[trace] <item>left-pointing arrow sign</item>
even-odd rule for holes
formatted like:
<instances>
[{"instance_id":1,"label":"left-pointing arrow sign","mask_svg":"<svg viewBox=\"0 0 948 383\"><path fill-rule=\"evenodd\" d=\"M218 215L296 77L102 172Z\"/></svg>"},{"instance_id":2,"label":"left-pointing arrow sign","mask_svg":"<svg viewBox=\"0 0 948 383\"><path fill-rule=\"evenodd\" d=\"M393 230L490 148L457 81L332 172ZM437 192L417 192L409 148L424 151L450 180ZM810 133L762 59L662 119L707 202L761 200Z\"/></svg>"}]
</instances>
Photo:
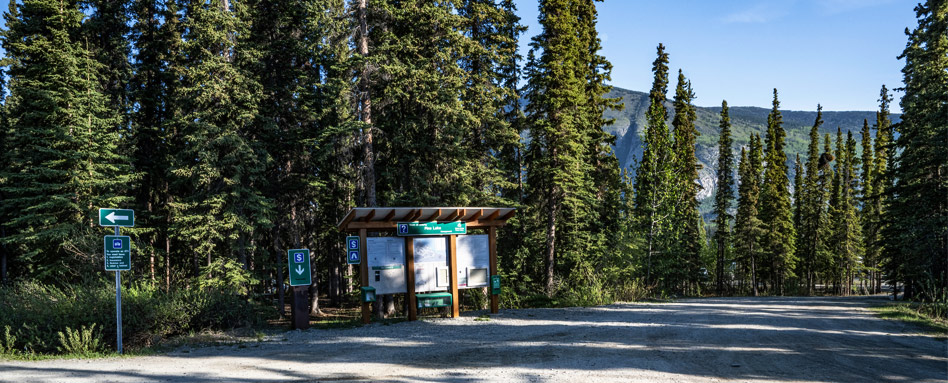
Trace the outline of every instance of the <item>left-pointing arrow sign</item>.
<instances>
[{"instance_id":1,"label":"left-pointing arrow sign","mask_svg":"<svg viewBox=\"0 0 948 383\"><path fill-rule=\"evenodd\" d=\"M115 223L116 220L127 220L129 216L120 216L115 214L115 212L110 212L105 218L111 222L111 223Z\"/></svg>"},{"instance_id":2,"label":"left-pointing arrow sign","mask_svg":"<svg viewBox=\"0 0 948 383\"><path fill-rule=\"evenodd\" d=\"M134 226L134 210L130 209L113 209L103 208L99 210L99 226L109 226L132 227Z\"/></svg>"}]
</instances>

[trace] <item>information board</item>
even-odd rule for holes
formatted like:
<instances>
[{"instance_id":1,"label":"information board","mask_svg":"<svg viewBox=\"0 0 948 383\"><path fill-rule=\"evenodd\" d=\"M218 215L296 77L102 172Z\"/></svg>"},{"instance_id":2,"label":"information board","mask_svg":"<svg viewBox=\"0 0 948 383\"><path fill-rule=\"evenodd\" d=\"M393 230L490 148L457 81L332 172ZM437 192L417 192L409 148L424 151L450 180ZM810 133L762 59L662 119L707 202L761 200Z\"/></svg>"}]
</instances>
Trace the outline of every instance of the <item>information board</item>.
<instances>
[{"instance_id":1,"label":"information board","mask_svg":"<svg viewBox=\"0 0 948 383\"><path fill-rule=\"evenodd\" d=\"M405 239L398 237L368 237L366 241L366 260L369 273L369 286L375 288L378 295L401 293L407 293L407 282L405 260Z\"/></svg>"},{"instance_id":2,"label":"information board","mask_svg":"<svg viewBox=\"0 0 948 383\"><path fill-rule=\"evenodd\" d=\"M415 237L413 241L414 255L415 281L415 292L447 291L450 285L448 278L448 237Z\"/></svg>"},{"instance_id":3,"label":"information board","mask_svg":"<svg viewBox=\"0 0 948 383\"><path fill-rule=\"evenodd\" d=\"M466 288L487 287L489 283L489 240L488 235L458 235L456 240L457 246L458 287L462 289Z\"/></svg>"}]
</instances>

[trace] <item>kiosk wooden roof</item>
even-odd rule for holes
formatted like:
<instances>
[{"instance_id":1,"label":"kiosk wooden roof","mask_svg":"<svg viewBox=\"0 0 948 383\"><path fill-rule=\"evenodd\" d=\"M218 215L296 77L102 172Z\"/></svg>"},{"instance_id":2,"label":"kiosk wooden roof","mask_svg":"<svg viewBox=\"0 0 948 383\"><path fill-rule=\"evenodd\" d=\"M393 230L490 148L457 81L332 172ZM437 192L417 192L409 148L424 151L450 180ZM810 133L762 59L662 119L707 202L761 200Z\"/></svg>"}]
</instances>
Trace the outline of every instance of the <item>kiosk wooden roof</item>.
<instances>
[{"instance_id":1,"label":"kiosk wooden roof","mask_svg":"<svg viewBox=\"0 0 948 383\"><path fill-rule=\"evenodd\" d=\"M516 213L516 208L478 207L355 207L339 222L338 227L341 231L357 232L360 239L360 285L364 287L369 286L366 247L367 232L396 231L398 222L465 222L465 226L470 229L483 229L487 231L489 247L489 275L497 275L496 232L497 227L502 226ZM450 313L453 318L459 316L457 269L457 257L456 235L447 235L449 244L448 264L450 284L449 291L452 297L452 308ZM408 311L409 320L415 320L417 316L416 299L414 287L414 252L413 237L406 236L406 260ZM370 307L368 303L362 303L362 322L370 323ZM490 294L490 309L492 313L498 313L498 295Z\"/></svg>"},{"instance_id":2,"label":"kiosk wooden roof","mask_svg":"<svg viewBox=\"0 0 948 383\"><path fill-rule=\"evenodd\" d=\"M397 222L416 221L435 222L454 222L461 221L466 222L467 228L483 228L501 226L505 224L507 220L514 216L516 209L512 208L480 207L361 207L352 209L337 226L341 231L356 231L360 229L366 229L370 231L380 231L395 230Z\"/></svg>"}]
</instances>

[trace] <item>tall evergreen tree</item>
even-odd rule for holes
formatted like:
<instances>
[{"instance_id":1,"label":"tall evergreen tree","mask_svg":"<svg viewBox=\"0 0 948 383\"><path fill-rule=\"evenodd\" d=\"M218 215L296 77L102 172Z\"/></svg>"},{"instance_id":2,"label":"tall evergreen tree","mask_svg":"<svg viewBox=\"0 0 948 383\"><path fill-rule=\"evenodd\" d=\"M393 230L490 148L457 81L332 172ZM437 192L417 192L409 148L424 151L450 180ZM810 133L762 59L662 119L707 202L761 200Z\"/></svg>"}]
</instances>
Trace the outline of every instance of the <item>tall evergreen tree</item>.
<instances>
[{"instance_id":1,"label":"tall evergreen tree","mask_svg":"<svg viewBox=\"0 0 948 383\"><path fill-rule=\"evenodd\" d=\"M731 127L727 103L725 99L722 103L719 127L718 158L717 178L714 203L715 227L714 239L716 246L716 267L715 271L718 295L723 295L725 291L724 283L728 282L725 273L728 257L728 250L731 244L731 234L730 221L734 218L730 211L734 196L733 162ZM742 149L742 159L744 154Z\"/></svg>"},{"instance_id":2,"label":"tall evergreen tree","mask_svg":"<svg viewBox=\"0 0 948 383\"><path fill-rule=\"evenodd\" d=\"M864 124L860 133L861 137L862 165L858 180L859 188L859 194L858 203L861 208L859 217L862 227L864 253L862 255L863 265L866 269L870 291L874 292L875 281L878 277L878 257L872 250L875 234L873 230L872 204L871 197L874 193L873 188L874 184L873 175L875 162L873 156L873 140L870 130L868 120L864 118Z\"/></svg>"},{"instance_id":3,"label":"tall evergreen tree","mask_svg":"<svg viewBox=\"0 0 948 383\"><path fill-rule=\"evenodd\" d=\"M132 63L133 74L128 83L128 91L130 140L134 145L131 155L133 166L142 175L134 192L140 227L135 231L142 254L148 254L148 273L153 282L157 279L157 264L163 260L164 271L163 280L166 288L170 288L172 271L171 255L172 247L170 234L171 220L169 204L173 195L170 170L176 149L180 143L174 128L170 125L175 108L170 98L177 88L178 76L169 69L169 64L175 57L180 48L180 28L175 3L150 0L138 0L130 5L134 21L131 27L130 39L136 48ZM119 106L120 97L116 97L112 99Z\"/></svg>"},{"instance_id":4,"label":"tall evergreen tree","mask_svg":"<svg viewBox=\"0 0 948 383\"><path fill-rule=\"evenodd\" d=\"M635 188L635 213L639 221L639 228L645 239L645 284L650 287L655 280L652 275L657 272L664 273L664 268L652 266L664 258L666 246L671 243L666 237L670 235L674 201L678 194L674 191L675 169L675 155L673 151L667 124L667 111L664 105L668 82L668 58L664 45L658 44L657 57L653 62L652 71L654 75L653 85L649 94L649 106L647 110L642 159L636 171Z\"/></svg>"},{"instance_id":5,"label":"tall evergreen tree","mask_svg":"<svg viewBox=\"0 0 948 383\"><path fill-rule=\"evenodd\" d=\"M892 186L892 180L888 171L891 160L889 153L894 140L893 127L889 118L889 106L892 98L884 84L880 92L880 107L876 114L876 120L875 124L876 136L872 151L873 155L870 175L871 185L866 188L863 211L865 217L866 227L865 239L866 243L867 259L872 260L872 268L882 268L882 253L885 246L880 235L885 223L883 219L885 207L888 203L888 191ZM873 292L877 293L881 292L881 272L876 275Z\"/></svg>"},{"instance_id":6,"label":"tall evergreen tree","mask_svg":"<svg viewBox=\"0 0 948 383\"><path fill-rule=\"evenodd\" d=\"M760 259L761 250L760 241L764 228L758 214L758 206L759 196L761 155L762 151L759 137L753 134L750 138L750 148L749 152L742 148L739 166L739 179L737 211L734 230L736 258L741 262L742 268L750 274L751 291L754 296L758 295L757 263Z\"/></svg>"},{"instance_id":7,"label":"tall evergreen tree","mask_svg":"<svg viewBox=\"0 0 948 383\"><path fill-rule=\"evenodd\" d=\"M883 212L885 225L882 234L887 273L891 282L904 282L906 298L919 295L924 299L934 299L934 294L941 294L948 286L948 197L948 116L948 59L948 2L941 0L929 0L915 7L918 25L913 31L906 31L908 42L900 58L905 58L905 66L902 70L905 94L900 103L903 113L897 127L899 135L890 154L889 178L895 182L885 191L889 198Z\"/></svg>"},{"instance_id":8,"label":"tall evergreen tree","mask_svg":"<svg viewBox=\"0 0 948 383\"><path fill-rule=\"evenodd\" d=\"M129 6L133 2L128 0L79 0L85 5L90 16L84 24L83 37L83 43L87 43L92 54L101 65L101 71L99 82L101 88L108 98L107 106L122 122L115 127L123 133L128 131L128 117L131 110L129 90L129 83L132 76L132 66L130 60L131 47L129 37L131 24Z\"/></svg>"},{"instance_id":9,"label":"tall evergreen tree","mask_svg":"<svg viewBox=\"0 0 948 383\"><path fill-rule=\"evenodd\" d=\"M222 260L234 262L244 257L249 248L253 229L270 227L270 202L265 199L260 189L263 184L265 149L255 138L257 133L253 124L259 103L260 86L239 62L252 59L256 55L245 46L248 35L246 4L217 0L207 3L201 0L182 1L182 46L170 69L180 74L180 86L172 97L172 102L179 110L172 123L181 136L182 144L176 154L172 168L177 186L188 193L177 197L171 205L175 219L172 229L175 237L187 246L193 270L196 274L203 258L209 266L217 254Z\"/></svg>"},{"instance_id":10,"label":"tall evergreen tree","mask_svg":"<svg viewBox=\"0 0 948 383\"><path fill-rule=\"evenodd\" d=\"M826 196L824 188L825 182L824 176L829 164L825 163L828 157L822 156L819 150L820 137L819 130L823 123L822 114L822 106L818 104L817 115L810 132L810 141L808 147L804 182L795 186L800 189L799 214L799 221L796 225L798 232L797 240L798 252L798 257L802 262L802 270L804 274L808 294L813 295L815 286L815 272L819 254L824 245L824 240L820 234L826 218L823 213L826 200Z\"/></svg>"},{"instance_id":11,"label":"tall evergreen tree","mask_svg":"<svg viewBox=\"0 0 948 383\"><path fill-rule=\"evenodd\" d=\"M786 133L782 126L782 120L776 88L774 89L773 107L768 117L768 128L765 140L765 160L766 164L760 198L760 216L765 225L765 232L762 239L763 248L771 266L772 284L778 295L784 295L784 282L793 275L793 269L796 262L795 251L795 230L793 222L786 154L784 149Z\"/></svg>"},{"instance_id":12,"label":"tall evergreen tree","mask_svg":"<svg viewBox=\"0 0 948 383\"><path fill-rule=\"evenodd\" d=\"M529 195L545 221L544 233L545 287L548 294L553 294L555 289L555 270L558 263L565 261L573 264L582 257L583 244L581 239L590 237L595 231L590 225L602 207L597 194L599 186L594 175L596 163L609 157L608 146L612 138L591 131L592 126L602 126L602 111L616 102L602 97L609 89L603 84L608 78L609 64L597 54L599 43L595 30L595 7L592 1L549 0L540 2L540 20L543 30L531 43L532 52L536 52L528 66L528 80L526 97L530 102L526 109L531 136L528 157L527 175ZM617 169L617 161L609 161L604 165ZM567 235L557 235L560 230Z\"/></svg>"},{"instance_id":13,"label":"tall evergreen tree","mask_svg":"<svg viewBox=\"0 0 948 383\"><path fill-rule=\"evenodd\" d=\"M16 275L30 276L49 282L72 280L94 270L93 263L87 261L101 253L101 238L94 223L95 209L124 203L124 186L131 183L130 170L119 149L120 138L115 128L119 123L107 105L107 99L98 86L101 67L81 42L74 40L79 36L84 15L75 3L38 0L11 4L11 11L5 14L7 29L2 36L2 45L6 53L3 61L9 68L9 95L5 107L9 127L2 173L3 215L6 234L2 241L10 251L19 255L13 262Z\"/></svg>"},{"instance_id":14,"label":"tall evergreen tree","mask_svg":"<svg viewBox=\"0 0 948 383\"><path fill-rule=\"evenodd\" d=\"M675 202L675 220L678 224L676 251L680 258L679 264L674 267L678 274L675 278L682 284L683 291L694 293L698 282L697 278L700 273L700 258L703 242L699 234L703 222L698 212L697 192L702 188L698 182L698 171L702 168L695 155L696 141L699 134L695 128L696 111L692 101L695 97L691 84L679 69L678 80L673 105L675 109L675 115L672 122L674 139L673 149L675 153L676 181L676 188L679 192Z\"/></svg>"}]
</instances>

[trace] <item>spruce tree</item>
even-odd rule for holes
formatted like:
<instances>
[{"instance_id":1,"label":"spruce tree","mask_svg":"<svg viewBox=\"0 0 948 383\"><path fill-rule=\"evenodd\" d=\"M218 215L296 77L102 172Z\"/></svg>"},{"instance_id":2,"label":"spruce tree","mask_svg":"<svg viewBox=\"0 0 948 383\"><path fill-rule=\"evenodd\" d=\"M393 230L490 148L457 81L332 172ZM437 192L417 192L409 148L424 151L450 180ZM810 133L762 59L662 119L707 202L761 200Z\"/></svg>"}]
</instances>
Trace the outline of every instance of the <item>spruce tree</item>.
<instances>
[{"instance_id":1,"label":"spruce tree","mask_svg":"<svg viewBox=\"0 0 948 383\"><path fill-rule=\"evenodd\" d=\"M743 269L750 274L751 291L754 296L759 295L757 267L761 250L760 241L764 228L758 214L758 206L760 181L761 147L759 137L753 134L750 138L750 150L748 151L742 148L739 169L738 201L734 232L736 257L741 264Z\"/></svg>"},{"instance_id":2,"label":"spruce tree","mask_svg":"<svg viewBox=\"0 0 948 383\"><path fill-rule=\"evenodd\" d=\"M174 154L180 143L175 129L170 125L176 107L171 98L177 88L178 76L168 68L170 61L174 59L180 47L180 33L178 17L174 3L163 4L153 0L137 0L130 6L134 22L131 27L130 39L136 48L132 61L133 76L129 80L128 96L132 111L129 116L130 140L134 143L131 156L133 165L141 175L134 191L139 227L136 231L142 254L148 254L148 273L153 282L157 280L157 263L163 264L163 280L166 289L171 286L172 251L170 202L173 195L180 194L172 190L172 176L169 170L173 163Z\"/></svg>"},{"instance_id":3,"label":"spruce tree","mask_svg":"<svg viewBox=\"0 0 948 383\"><path fill-rule=\"evenodd\" d=\"M868 120L864 118L864 124L860 133L861 137L862 165L859 175L859 195L858 202L861 207L859 217L862 225L863 243L864 252L862 256L863 262L868 277L869 291L874 292L875 282L879 278L878 255L873 249L877 234L874 222L872 197L874 190L873 170L875 163L873 155L873 139L871 135Z\"/></svg>"},{"instance_id":4,"label":"spruce tree","mask_svg":"<svg viewBox=\"0 0 948 383\"><path fill-rule=\"evenodd\" d=\"M894 183L884 191L888 198L883 211L882 239L885 244L886 271L890 281L904 283L906 298L935 299L935 294L941 294L948 285L948 197L948 126L948 108L944 102L948 97L948 40L945 32L948 28L948 2L941 0L929 0L915 7L918 25L913 31L906 31L908 42L900 57L906 59L903 71L904 95L900 102L903 114L897 128L899 135L889 153L891 160L887 175Z\"/></svg>"},{"instance_id":5,"label":"spruce tree","mask_svg":"<svg viewBox=\"0 0 948 383\"><path fill-rule=\"evenodd\" d=\"M100 86L108 99L107 107L115 113L122 123L115 127L124 133L128 131L127 121L131 107L129 97L129 84L132 74L132 66L130 60L131 48L129 39L130 29L129 5L133 2L128 0L80 0L86 6L90 15L83 25L83 43L87 43L91 53L101 65Z\"/></svg>"},{"instance_id":6,"label":"spruce tree","mask_svg":"<svg viewBox=\"0 0 948 383\"><path fill-rule=\"evenodd\" d=\"M825 242L819 233L825 220L823 212L826 198L824 189L821 182L829 165L820 166L822 157L824 163L827 157L821 155L819 148L820 139L819 130L823 123L822 114L822 106L818 104L817 115L810 132L810 141L808 146L805 176L802 185L797 186L800 190L800 199L799 203L800 217L796 227L798 231L798 257L802 262L802 270L805 276L805 281L808 295L814 294L816 266L818 259L818 255Z\"/></svg>"},{"instance_id":7,"label":"spruce tree","mask_svg":"<svg viewBox=\"0 0 948 383\"><path fill-rule=\"evenodd\" d=\"M32 277L45 282L62 282L96 270L94 262L87 262L101 254L101 237L94 220L97 208L118 206L127 202L123 195L132 178L126 159L120 154L120 137L116 131L119 122L108 108L107 99L98 87L101 68L83 44L73 39L79 34L84 15L75 4L50 1L30 1L19 4L11 3L11 11L5 14L7 29L2 36L2 45L6 53L4 62L9 68L9 95L5 106L9 134L6 138L2 175L3 212L6 235L3 239L6 249L20 256L15 261L15 275Z\"/></svg>"},{"instance_id":8,"label":"spruce tree","mask_svg":"<svg viewBox=\"0 0 948 383\"><path fill-rule=\"evenodd\" d=\"M180 85L171 99L179 110L171 123L181 136L182 144L176 154L172 168L176 186L187 193L176 197L171 206L175 220L172 227L173 235L188 247L193 270L196 274L203 258L209 266L216 255L225 261L235 262L248 251L253 230L270 227L271 206L259 190L263 183L265 149L255 138L257 133L253 124L259 103L260 86L239 62L255 58L245 44L248 35L245 3L231 3L226 0L216 0L208 4L198 0L182 2L182 46L170 69L180 74Z\"/></svg>"},{"instance_id":9,"label":"spruce tree","mask_svg":"<svg viewBox=\"0 0 948 383\"><path fill-rule=\"evenodd\" d=\"M698 212L697 192L702 188L698 182L698 172L701 167L695 155L695 150L698 133L695 126L696 112L692 101L695 97L690 83L679 69L678 80L673 105L675 109L675 115L672 122L674 139L673 149L675 159L676 187L679 193L676 197L674 221L678 222L676 252L680 258L674 268L677 272L676 279L683 284L683 291L693 293L698 283L697 278L700 272L700 256L703 243L699 235L701 218Z\"/></svg>"},{"instance_id":10,"label":"spruce tree","mask_svg":"<svg viewBox=\"0 0 948 383\"><path fill-rule=\"evenodd\" d=\"M765 232L762 239L763 248L771 266L772 284L779 296L784 294L783 286L787 278L793 276L793 269L796 263L795 250L795 229L793 225L792 208L790 199L789 181L786 163L787 159L784 148L786 134L782 126L782 116L779 110L779 103L776 89L774 89L773 107L768 117L768 128L765 143L766 148L765 157L766 166L764 174L760 198L760 216L765 225Z\"/></svg>"},{"instance_id":11,"label":"spruce tree","mask_svg":"<svg viewBox=\"0 0 948 383\"><path fill-rule=\"evenodd\" d=\"M868 223L867 233L865 235L867 254L872 254L868 257L874 260L874 267L882 267L885 244L880 234L885 223L883 218L885 208L888 203L888 190L893 186L889 171L889 165L892 160L889 154L894 140L894 129L889 118L889 106L893 98L884 84L880 91L880 107L876 114L876 139L873 146L873 164L870 172L872 184L867 190L872 190L864 198L864 214ZM876 279L873 291L877 293L881 292L881 270Z\"/></svg>"},{"instance_id":12,"label":"spruce tree","mask_svg":"<svg viewBox=\"0 0 948 383\"><path fill-rule=\"evenodd\" d=\"M597 229L592 226L599 212L612 210L602 204L615 205L616 198L605 196L601 200L597 191L604 190L609 194L618 195L618 186L605 184L618 182L617 163L609 150L612 138L592 130L594 126L601 128L603 110L615 106L615 101L603 97L609 88L603 83L608 79L610 66L598 53L599 43L594 27L596 16L594 4L590 1L549 0L540 3L540 20L543 30L531 43L532 52L540 52L540 56L532 55L528 68L528 81L525 97L531 101L525 109L532 139L528 151L527 178L530 197L544 223L543 257L545 264L545 291L552 296L555 289L555 268L562 263L565 269L585 268L581 263L586 244L595 237ZM606 167L606 171L595 172L597 165Z\"/></svg>"},{"instance_id":13,"label":"spruce tree","mask_svg":"<svg viewBox=\"0 0 948 383\"><path fill-rule=\"evenodd\" d=\"M715 227L714 239L716 246L716 267L715 271L718 295L723 295L725 291L724 283L729 282L726 278L725 273L728 257L728 250L731 245L731 234L730 221L734 218L730 212L732 200L734 196L733 163L731 128L727 102L723 100L719 126L718 158L717 178L714 203ZM742 162L744 154L742 149Z\"/></svg>"},{"instance_id":14,"label":"spruce tree","mask_svg":"<svg viewBox=\"0 0 948 383\"><path fill-rule=\"evenodd\" d=\"M654 281L653 274L665 273L663 269L652 264L667 256L664 249L671 243L665 238L670 234L674 200L678 195L674 189L675 171L675 158L666 124L667 114L664 104L668 81L668 56L663 45L659 44L657 50L657 57L653 62L652 70L654 77L652 88L649 94L650 103L647 110L642 159L636 171L635 186L635 213L639 221L639 229L645 238L645 284L652 287Z\"/></svg>"}]
</instances>

